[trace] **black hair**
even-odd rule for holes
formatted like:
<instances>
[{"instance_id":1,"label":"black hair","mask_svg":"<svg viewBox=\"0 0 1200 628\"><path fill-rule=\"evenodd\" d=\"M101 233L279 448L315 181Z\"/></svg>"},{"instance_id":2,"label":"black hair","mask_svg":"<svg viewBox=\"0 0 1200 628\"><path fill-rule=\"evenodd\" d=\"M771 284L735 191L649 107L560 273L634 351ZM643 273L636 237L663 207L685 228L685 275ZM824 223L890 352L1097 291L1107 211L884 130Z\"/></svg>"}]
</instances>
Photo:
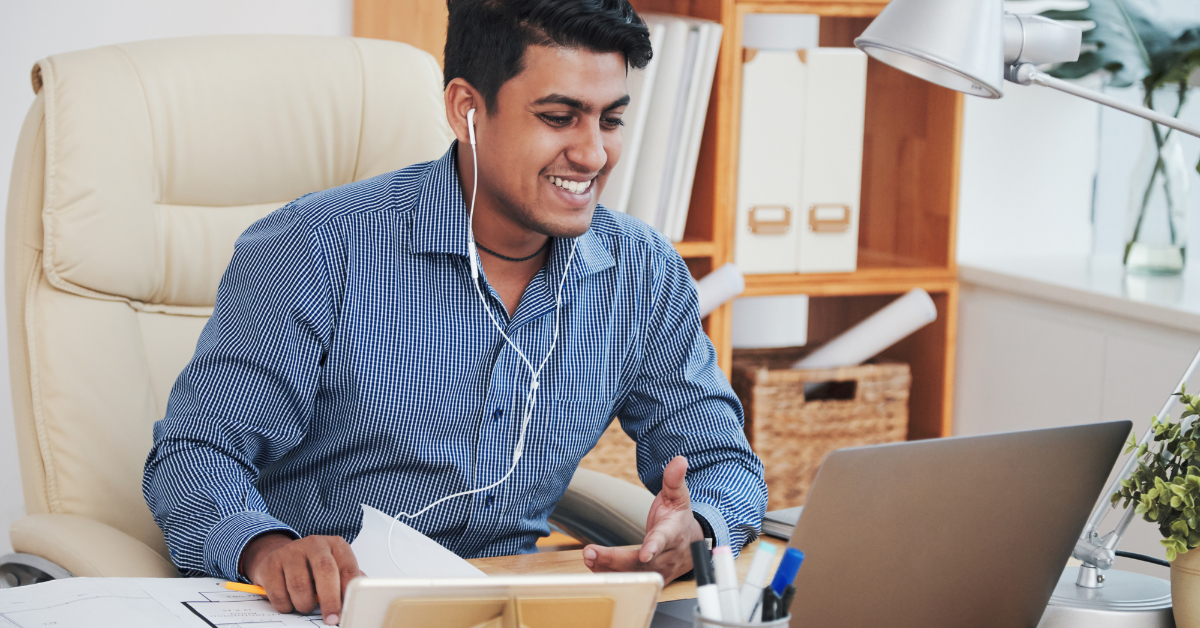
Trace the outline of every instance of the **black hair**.
<instances>
[{"instance_id":1,"label":"black hair","mask_svg":"<svg viewBox=\"0 0 1200 628\"><path fill-rule=\"evenodd\" d=\"M624 56L627 66L640 69L646 66L652 55L648 29L627 0L448 0L449 21L445 48L444 84L461 77L481 93L489 110L494 109L497 95L502 85L524 70L524 51L530 45L553 45L571 48L582 48L601 53L618 52Z\"/></svg>"}]
</instances>

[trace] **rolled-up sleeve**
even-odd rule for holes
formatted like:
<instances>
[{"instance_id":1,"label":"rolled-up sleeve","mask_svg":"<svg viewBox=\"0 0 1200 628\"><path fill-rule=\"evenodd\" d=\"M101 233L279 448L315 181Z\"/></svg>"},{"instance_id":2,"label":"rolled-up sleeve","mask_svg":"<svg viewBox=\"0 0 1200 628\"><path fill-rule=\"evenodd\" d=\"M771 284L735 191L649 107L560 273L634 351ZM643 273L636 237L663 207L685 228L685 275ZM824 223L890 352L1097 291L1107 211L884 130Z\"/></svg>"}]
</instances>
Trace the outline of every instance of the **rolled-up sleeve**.
<instances>
[{"instance_id":1,"label":"rolled-up sleeve","mask_svg":"<svg viewBox=\"0 0 1200 628\"><path fill-rule=\"evenodd\" d=\"M717 544L733 546L735 553L758 536L768 497L761 461L751 449L744 434L742 407L717 362L715 349L701 326L695 288L686 265L677 255L668 255L653 277L653 305L646 331L644 356L638 376L617 412L623 429L637 444L638 473L644 484L655 494L661 489L663 468L675 455L684 455L689 464L686 478L693 510L710 524Z\"/></svg>"},{"instance_id":2,"label":"rolled-up sleeve","mask_svg":"<svg viewBox=\"0 0 1200 628\"><path fill-rule=\"evenodd\" d=\"M278 531L298 536L292 528L271 515L256 488L260 470L278 460L304 439L312 418L319 374L331 332L333 305L327 269L315 231L287 206L254 223L236 242L234 256L221 281L214 310L199 339L195 355L173 385L165 417L154 425L153 445L144 469L143 494L156 521L163 531L173 560L184 575L207 575L235 580L243 579L238 568L241 553L251 539L266 532Z\"/></svg>"}]
</instances>

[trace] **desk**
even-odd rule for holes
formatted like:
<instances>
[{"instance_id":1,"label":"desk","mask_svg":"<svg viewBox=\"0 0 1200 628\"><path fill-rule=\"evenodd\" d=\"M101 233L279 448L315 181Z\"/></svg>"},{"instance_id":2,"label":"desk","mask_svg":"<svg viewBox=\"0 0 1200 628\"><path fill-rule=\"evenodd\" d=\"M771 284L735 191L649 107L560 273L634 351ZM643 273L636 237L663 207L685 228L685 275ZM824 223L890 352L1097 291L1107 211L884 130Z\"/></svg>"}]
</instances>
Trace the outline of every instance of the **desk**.
<instances>
[{"instance_id":1,"label":"desk","mask_svg":"<svg viewBox=\"0 0 1200 628\"><path fill-rule=\"evenodd\" d=\"M583 562L582 550L563 551L521 555L474 559L467 561L489 575L569 574L590 573ZM696 587L694 581L678 581L667 585L658 601L663 602L696 597ZM744 580L757 547L757 540L741 554L736 562L739 580ZM768 573L773 574L782 557L786 542L764 535L761 539L776 547L777 551L771 568Z\"/></svg>"}]
</instances>

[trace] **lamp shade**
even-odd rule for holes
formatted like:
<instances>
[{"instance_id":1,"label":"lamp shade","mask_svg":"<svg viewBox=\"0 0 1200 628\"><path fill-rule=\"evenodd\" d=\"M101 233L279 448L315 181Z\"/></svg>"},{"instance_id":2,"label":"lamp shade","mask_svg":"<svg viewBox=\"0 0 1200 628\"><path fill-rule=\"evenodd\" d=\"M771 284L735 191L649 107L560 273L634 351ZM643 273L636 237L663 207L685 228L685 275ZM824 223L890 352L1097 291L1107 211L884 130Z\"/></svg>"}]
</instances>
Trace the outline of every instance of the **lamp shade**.
<instances>
[{"instance_id":1,"label":"lamp shade","mask_svg":"<svg viewBox=\"0 0 1200 628\"><path fill-rule=\"evenodd\" d=\"M989 98L1001 98L1004 64L1003 9L1002 0L891 0L854 44L875 59L915 76L953 90Z\"/></svg>"}]
</instances>

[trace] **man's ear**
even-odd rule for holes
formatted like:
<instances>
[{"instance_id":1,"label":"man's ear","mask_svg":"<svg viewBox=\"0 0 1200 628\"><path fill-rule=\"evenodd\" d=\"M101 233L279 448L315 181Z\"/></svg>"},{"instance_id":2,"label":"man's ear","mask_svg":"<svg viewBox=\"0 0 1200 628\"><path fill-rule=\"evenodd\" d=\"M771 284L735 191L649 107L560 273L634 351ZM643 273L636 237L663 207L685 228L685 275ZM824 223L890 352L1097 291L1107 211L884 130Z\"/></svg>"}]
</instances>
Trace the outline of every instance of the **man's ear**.
<instances>
[{"instance_id":1,"label":"man's ear","mask_svg":"<svg viewBox=\"0 0 1200 628\"><path fill-rule=\"evenodd\" d=\"M467 117L468 110L477 109L474 118L477 122L482 118L485 110L483 100L479 92L462 78L455 78L450 81L444 92L447 119L460 144L470 145Z\"/></svg>"}]
</instances>

